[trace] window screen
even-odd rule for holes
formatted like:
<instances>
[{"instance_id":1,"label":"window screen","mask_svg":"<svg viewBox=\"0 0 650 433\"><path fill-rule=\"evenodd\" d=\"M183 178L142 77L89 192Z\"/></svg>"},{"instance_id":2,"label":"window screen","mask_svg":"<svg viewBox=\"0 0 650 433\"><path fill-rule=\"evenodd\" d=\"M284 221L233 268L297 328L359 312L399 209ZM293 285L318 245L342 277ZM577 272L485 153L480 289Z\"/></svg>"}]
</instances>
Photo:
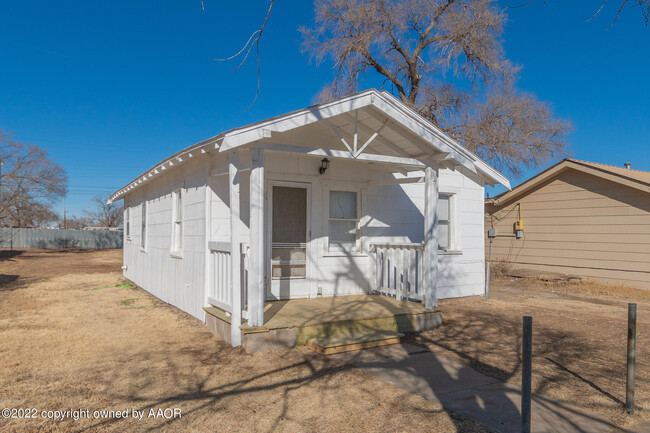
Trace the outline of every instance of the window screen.
<instances>
[{"instance_id":1,"label":"window screen","mask_svg":"<svg viewBox=\"0 0 650 433\"><path fill-rule=\"evenodd\" d=\"M182 190L178 189L173 192L173 207L172 230L172 252L181 252L182 248L182 235L183 237L182 228L183 230L182 221L183 207Z\"/></svg>"},{"instance_id":2,"label":"window screen","mask_svg":"<svg viewBox=\"0 0 650 433\"><path fill-rule=\"evenodd\" d=\"M146 248L146 242L147 220L147 203L145 200L142 204L141 211L141 248Z\"/></svg>"},{"instance_id":3,"label":"window screen","mask_svg":"<svg viewBox=\"0 0 650 433\"><path fill-rule=\"evenodd\" d=\"M446 195L440 195L438 201L437 214L438 212L438 239L439 249L445 250L450 249L450 225L451 221L450 202L450 196Z\"/></svg>"},{"instance_id":4,"label":"window screen","mask_svg":"<svg viewBox=\"0 0 650 433\"><path fill-rule=\"evenodd\" d=\"M356 249L357 233L357 193L349 191L330 191L329 200L329 247L330 251L346 251Z\"/></svg>"},{"instance_id":5,"label":"window screen","mask_svg":"<svg viewBox=\"0 0 650 433\"><path fill-rule=\"evenodd\" d=\"M303 188L273 186L272 248L272 279L298 279L306 277L306 253L307 231L307 190Z\"/></svg>"}]
</instances>

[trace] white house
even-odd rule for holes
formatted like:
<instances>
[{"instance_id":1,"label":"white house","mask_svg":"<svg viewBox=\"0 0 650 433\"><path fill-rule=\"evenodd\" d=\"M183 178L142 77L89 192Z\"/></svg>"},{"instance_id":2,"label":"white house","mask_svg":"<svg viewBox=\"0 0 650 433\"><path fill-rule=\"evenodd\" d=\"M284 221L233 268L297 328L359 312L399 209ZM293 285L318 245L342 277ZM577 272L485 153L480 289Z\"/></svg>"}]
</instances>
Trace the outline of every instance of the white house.
<instances>
[{"instance_id":1,"label":"white house","mask_svg":"<svg viewBox=\"0 0 650 433\"><path fill-rule=\"evenodd\" d=\"M187 148L162 161L113 194L109 202L125 199L124 276L149 292L201 320L206 320L205 307L211 306L227 312L233 323L256 327L263 325L265 303L275 300L383 293L395 298L423 302L427 309L435 308L437 299L484 294L484 184L510 186L506 178L388 93L369 90L336 101L320 104L219 134ZM234 346L241 344L241 326L231 326L229 340Z\"/></svg>"}]
</instances>

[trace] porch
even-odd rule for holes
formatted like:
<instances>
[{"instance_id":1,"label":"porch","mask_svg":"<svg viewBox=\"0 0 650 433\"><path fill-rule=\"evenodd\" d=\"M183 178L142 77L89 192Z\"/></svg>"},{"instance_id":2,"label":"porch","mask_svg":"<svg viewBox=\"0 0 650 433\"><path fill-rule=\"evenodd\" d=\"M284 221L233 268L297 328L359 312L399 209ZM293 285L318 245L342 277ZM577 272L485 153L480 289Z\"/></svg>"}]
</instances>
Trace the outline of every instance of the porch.
<instances>
[{"instance_id":1,"label":"porch","mask_svg":"<svg viewBox=\"0 0 650 433\"><path fill-rule=\"evenodd\" d=\"M460 230L448 228L452 203L469 199L482 205L484 173L492 170L387 94L370 92L317 106L225 133L217 139L206 190L205 300L208 324L235 347L256 333L274 334L287 345L304 344L303 329L325 324L382 318L394 324L378 330L421 330L412 323L396 326L396 317L435 314L440 276L447 278L439 285L446 289L460 280L438 271L439 250L459 246L450 241L452 233L459 237ZM482 286L481 259L467 257L456 275L471 274L466 287ZM376 305L378 300L392 308L379 312L359 308L360 317L338 317L347 309L363 304ZM271 311L291 311L295 305L294 322L283 322ZM451 184L440 191L440 170L445 170ZM395 312L396 305L407 304L422 311ZM384 298L371 296L370 301L354 302L360 295L383 294ZM324 311L308 302L330 302ZM472 227L482 224L477 211L465 221L477 218ZM471 243L482 243L482 237L473 235ZM439 202L444 209L438 214ZM472 248L481 254L483 248Z\"/></svg>"},{"instance_id":2,"label":"porch","mask_svg":"<svg viewBox=\"0 0 650 433\"><path fill-rule=\"evenodd\" d=\"M331 344L359 344L361 348L380 341L385 341L389 337L398 338L403 332L414 332L436 328L442 323L442 316L439 311L427 309L422 303L400 300L387 296L376 294L372 295L359 295L277 301L266 302L264 306L264 326L250 326L246 320L240 327L243 348L248 352L284 347L304 346L316 341L323 345L323 339L337 339ZM205 307L207 326L230 343L231 329L231 316L221 309L214 307Z\"/></svg>"}]
</instances>

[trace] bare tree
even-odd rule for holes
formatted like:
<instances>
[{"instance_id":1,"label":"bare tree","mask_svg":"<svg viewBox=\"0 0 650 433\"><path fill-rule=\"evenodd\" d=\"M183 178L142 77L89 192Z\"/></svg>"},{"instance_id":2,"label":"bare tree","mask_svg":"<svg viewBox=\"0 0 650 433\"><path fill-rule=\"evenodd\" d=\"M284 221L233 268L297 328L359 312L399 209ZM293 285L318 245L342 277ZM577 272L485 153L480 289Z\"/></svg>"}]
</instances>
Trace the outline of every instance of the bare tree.
<instances>
[{"instance_id":1,"label":"bare tree","mask_svg":"<svg viewBox=\"0 0 650 433\"><path fill-rule=\"evenodd\" d=\"M571 125L566 121L554 118L548 105L516 90L517 68L505 57L501 37L506 16L493 0L405 0L397 2L386 0L324 0L315 2L315 26L301 29L304 39L303 48L319 62L330 56L338 70L335 79L319 96L322 101L354 92L369 73L383 80L385 87L437 126L498 168L516 176L521 174L523 167L535 167L555 157L565 155L568 145L566 138Z\"/></svg>"},{"instance_id":2,"label":"bare tree","mask_svg":"<svg viewBox=\"0 0 650 433\"><path fill-rule=\"evenodd\" d=\"M13 139L10 134L0 129L0 157L2 173L0 177L0 223L20 225L54 221L53 205L66 194L67 177L63 168L48 158L47 152L38 146L25 144Z\"/></svg>"},{"instance_id":3,"label":"bare tree","mask_svg":"<svg viewBox=\"0 0 650 433\"><path fill-rule=\"evenodd\" d=\"M59 228L64 229L77 230L81 230L92 225L92 221L88 218L84 217L71 216L66 219L64 227L63 222L59 222Z\"/></svg>"},{"instance_id":4,"label":"bare tree","mask_svg":"<svg viewBox=\"0 0 650 433\"><path fill-rule=\"evenodd\" d=\"M20 203L15 209L9 223L12 227L40 227L53 222L58 222L59 217L52 209L50 206L37 202L29 202L25 203Z\"/></svg>"},{"instance_id":5,"label":"bare tree","mask_svg":"<svg viewBox=\"0 0 650 433\"><path fill-rule=\"evenodd\" d=\"M242 49L232 56L225 58L213 59L217 61L226 61L234 59L245 53L243 58L239 65L233 70L233 72L240 68L246 61L254 46L256 50L257 64L257 89L253 100L246 111L252 107L255 103L259 94L261 78L260 43L261 39L273 7L274 0L270 0L268 9L264 20L260 28L253 32ZM202 0L202 7L204 10L204 4Z\"/></svg>"},{"instance_id":6,"label":"bare tree","mask_svg":"<svg viewBox=\"0 0 650 433\"><path fill-rule=\"evenodd\" d=\"M107 197L103 197L100 195L93 197L92 201L95 207L94 210L87 212L87 219L98 226L110 228L121 227L123 223L123 207L121 203L115 203L107 204Z\"/></svg>"},{"instance_id":7,"label":"bare tree","mask_svg":"<svg viewBox=\"0 0 650 433\"><path fill-rule=\"evenodd\" d=\"M644 19L646 27L650 21L650 0L618 0L618 8L612 24L616 22L622 13L626 6L631 8L638 7ZM603 0L601 5L591 18L591 19L600 14L610 1L611 0ZM526 6L535 0L528 0L519 4L509 5L508 8L518 8Z\"/></svg>"},{"instance_id":8,"label":"bare tree","mask_svg":"<svg viewBox=\"0 0 650 433\"><path fill-rule=\"evenodd\" d=\"M618 9L615 17L613 23L615 23L618 19L626 6L631 7L638 7L644 19L646 27L650 21L650 0L620 0L620 2L618 5ZM598 15L609 2L609 0L604 0L599 8L594 15L594 16Z\"/></svg>"}]
</instances>

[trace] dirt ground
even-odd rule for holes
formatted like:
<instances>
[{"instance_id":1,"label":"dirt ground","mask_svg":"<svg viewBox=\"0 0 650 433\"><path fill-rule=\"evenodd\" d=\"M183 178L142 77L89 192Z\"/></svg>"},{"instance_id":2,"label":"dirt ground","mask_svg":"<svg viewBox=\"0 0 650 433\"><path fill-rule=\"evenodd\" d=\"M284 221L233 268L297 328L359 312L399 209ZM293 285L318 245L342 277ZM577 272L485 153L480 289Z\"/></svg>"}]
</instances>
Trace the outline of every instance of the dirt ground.
<instances>
[{"instance_id":1,"label":"dirt ground","mask_svg":"<svg viewBox=\"0 0 650 433\"><path fill-rule=\"evenodd\" d=\"M483 426L447 412L438 405L400 390L355 368L339 364L303 349L271 351L248 355L240 348L232 348L194 318L154 298L143 290L121 286L121 251L55 251L30 250L20 253L0 252L0 404L4 408L36 408L40 417L29 419L0 419L0 431L179 431L267 432L366 431L418 432L423 431L488 431ZM55 421L41 417L42 411L65 410L88 410L90 419ZM95 410L134 410L146 411L142 420L93 418ZM149 409L181 408L181 419L149 418Z\"/></svg>"},{"instance_id":2,"label":"dirt ground","mask_svg":"<svg viewBox=\"0 0 650 433\"><path fill-rule=\"evenodd\" d=\"M144 431L158 429L166 431L298 431L486 432L483 426L450 413L435 404L405 392L359 370L301 349L268 351L250 355L227 345L198 321L121 280L121 250L75 251L28 250L20 252L0 251L0 407L5 408L36 408L39 417L28 419L0 419L0 431ZM475 298L440 302L444 323L439 329L409 336L408 340L443 355L459 358L481 372L513 384L520 384L521 316L530 314L534 319L533 391L595 412L626 428L650 418L647 409L629 417L624 411L627 301L636 301L639 308L636 405L650 409L648 371L648 332L650 328L650 298L645 292L588 284L549 284L532 278L493 280L490 302ZM47 411L81 410L81 419L51 420ZM149 410L180 408L181 418L151 417ZM129 411L129 419L103 418L99 410ZM145 412L142 420L132 418L133 409Z\"/></svg>"}]
</instances>

